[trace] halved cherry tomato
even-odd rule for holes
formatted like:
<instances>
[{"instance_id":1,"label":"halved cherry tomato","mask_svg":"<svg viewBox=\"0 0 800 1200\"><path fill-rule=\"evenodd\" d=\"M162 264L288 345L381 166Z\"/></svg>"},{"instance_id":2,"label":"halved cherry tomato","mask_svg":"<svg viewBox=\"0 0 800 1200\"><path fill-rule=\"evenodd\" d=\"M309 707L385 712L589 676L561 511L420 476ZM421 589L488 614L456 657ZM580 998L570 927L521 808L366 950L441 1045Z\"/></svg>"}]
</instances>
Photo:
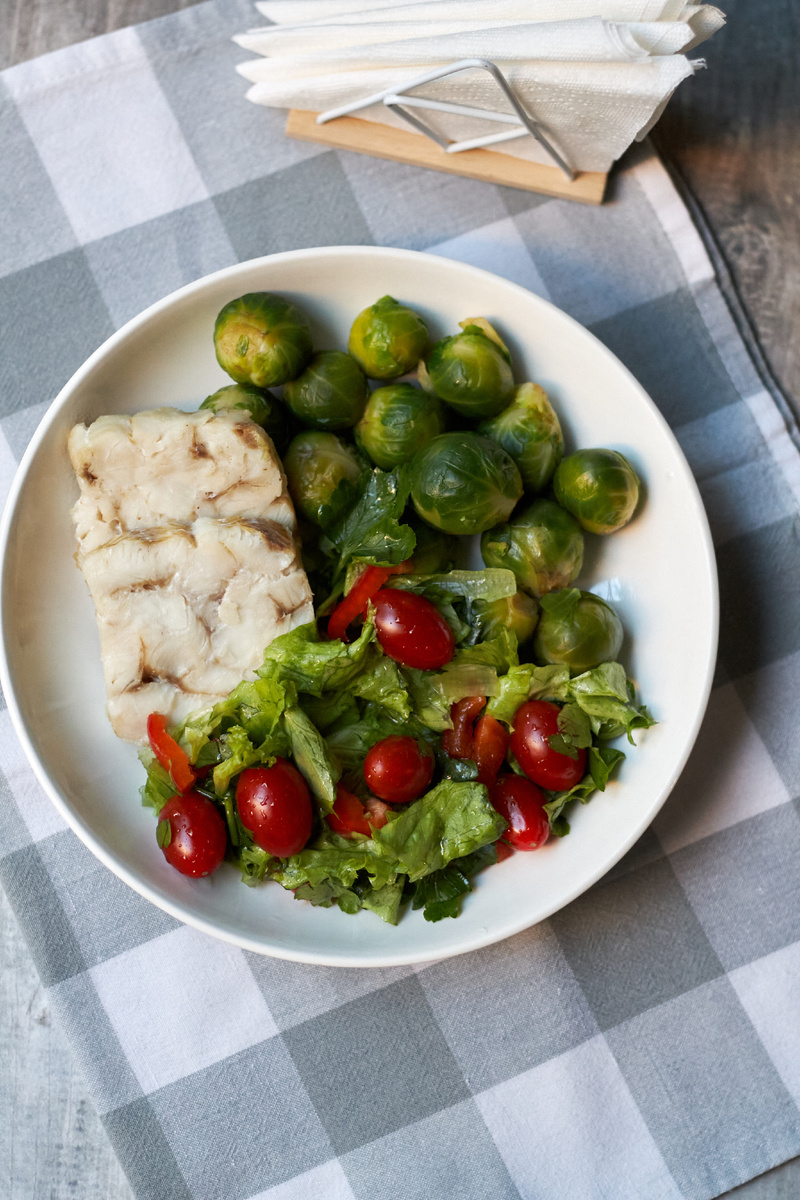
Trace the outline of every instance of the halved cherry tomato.
<instances>
[{"instance_id":1,"label":"halved cherry tomato","mask_svg":"<svg viewBox=\"0 0 800 1200\"><path fill-rule=\"evenodd\" d=\"M333 610L328 622L327 635L330 640L340 639L347 641L347 628L356 617L365 614L368 604L391 575L407 572L412 569L412 562L408 560L396 566L382 567L371 565L363 570L348 593Z\"/></svg>"},{"instance_id":2,"label":"halved cherry tomato","mask_svg":"<svg viewBox=\"0 0 800 1200\"><path fill-rule=\"evenodd\" d=\"M415 737L392 735L381 740L369 750L364 760L363 771L366 784L380 799L395 804L401 804L416 799L426 790L432 779L435 762L432 752L428 748L422 749Z\"/></svg>"},{"instance_id":3,"label":"halved cherry tomato","mask_svg":"<svg viewBox=\"0 0 800 1200\"><path fill-rule=\"evenodd\" d=\"M327 815L325 819L332 831L343 836L348 836L352 833L358 833L370 837L371 830L364 807L358 797L339 784L337 788L333 812Z\"/></svg>"},{"instance_id":4,"label":"halved cherry tomato","mask_svg":"<svg viewBox=\"0 0 800 1200\"><path fill-rule=\"evenodd\" d=\"M386 655L407 667L432 670L441 668L452 658L455 647L453 635L449 625L433 604L424 597L396 589L380 589L374 597L376 632L378 642Z\"/></svg>"},{"instance_id":5,"label":"halved cherry tomato","mask_svg":"<svg viewBox=\"0 0 800 1200\"><path fill-rule=\"evenodd\" d=\"M472 759L474 754L473 737L473 725L478 714L485 705L485 697L481 696L465 697L451 706L450 715L454 729L445 731L442 736L442 748L451 758Z\"/></svg>"},{"instance_id":6,"label":"halved cherry tomato","mask_svg":"<svg viewBox=\"0 0 800 1200\"><path fill-rule=\"evenodd\" d=\"M513 718L513 731L510 741L511 750L520 766L531 781L551 791L568 790L580 781L585 774L587 753L585 749L578 750L575 759L550 748L549 738L558 734L559 705L543 700L529 700L518 709Z\"/></svg>"},{"instance_id":7,"label":"halved cherry tomato","mask_svg":"<svg viewBox=\"0 0 800 1200\"><path fill-rule=\"evenodd\" d=\"M169 800L160 811L157 829L157 840L167 861L182 874L195 878L206 876L216 870L224 859L227 843L226 823L212 801L196 792L188 791Z\"/></svg>"},{"instance_id":8,"label":"halved cherry tomato","mask_svg":"<svg viewBox=\"0 0 800 1200\"><path fill-rule=\"evenodd\" d=\"M308 788L300 772L287 760L278 757L272 767L263 768L248 768L239 775L236 791L237 807L241 821L251 833L257 845L276 857L287 858L303 849L310 836L313 823L313 812Z\"/></svg>"},{"instance_id":9,"label":"halved cherry tomato","mask_svg":"<svg viewBox=\"0 0 800 1200\"><path fill-rule=\"evenodd\" d=\"M494 808L508 821L509 827L502 838L513 847L523 850L535 850L544 844L549 836L549 822L543 807L546 799L540 788L526 778L512 774L500 776L490 790L490 797Z\"/></svg>"},{"instance_id":10,"label":"halved cherry tomato","mask_svg":"<svg viewBox=\"0 0 800 1200\"><path fill-rule=\"evenodd\" d=\"M494 781L504 761L510 736L504 725L491 715L485 714L478 718L474 728L473 745L473 756L478 769L478 778L479 782L489 785Z\"/></svg>"},{"instance_id":11,"label":"halved cherry tomato","mask_svg":"<svg viewBox=\"0 0 800 1200\"><path fill-rule=\"evenodd\" d=\"M147 718L147 734L152 751L160 765L168 771L178 791L184 793L193 787L196 781L196 774L192 768L187 755L180 745L168 734L166 719L162 714L152 713Z\"/></svg>"}]
</instances>

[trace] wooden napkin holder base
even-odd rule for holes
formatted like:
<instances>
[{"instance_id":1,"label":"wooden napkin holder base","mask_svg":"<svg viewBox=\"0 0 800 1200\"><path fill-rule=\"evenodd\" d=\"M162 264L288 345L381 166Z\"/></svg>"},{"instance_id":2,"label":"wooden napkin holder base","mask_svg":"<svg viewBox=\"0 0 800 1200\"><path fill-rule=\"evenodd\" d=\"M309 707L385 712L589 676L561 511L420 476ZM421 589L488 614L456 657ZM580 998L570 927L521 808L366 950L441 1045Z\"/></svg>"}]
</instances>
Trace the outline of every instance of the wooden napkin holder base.
<instances>
[{"instance_id":1,"label":"wooden napkin holder base","mask_svg":"<svg viewBox=\"0 0 800 1200\"><path fill-rule=\"evenodd\" d=\"M481 149L465 150L451 155L424 136L375 122L344 115L321 125L316 124L317 112L290 109L285 133L289 137L398 162L594 205L602 204L608 173L600 172L582 172L571 183L557 167L543 165L500 153Z\"/></svg>"}]
</instances>

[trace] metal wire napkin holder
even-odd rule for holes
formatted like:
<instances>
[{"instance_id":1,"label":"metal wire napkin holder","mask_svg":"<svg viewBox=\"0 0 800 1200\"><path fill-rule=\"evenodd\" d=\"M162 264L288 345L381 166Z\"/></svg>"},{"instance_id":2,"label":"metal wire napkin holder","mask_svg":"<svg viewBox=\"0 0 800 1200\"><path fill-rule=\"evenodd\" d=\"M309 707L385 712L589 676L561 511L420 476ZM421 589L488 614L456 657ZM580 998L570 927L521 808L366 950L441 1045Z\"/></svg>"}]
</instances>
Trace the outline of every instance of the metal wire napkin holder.
<instances>
[{"instance_id":1,"label":"metal wire napkin holder","mask_svg":"<svg viewBox=\"0 0 800 1200\"><path fill-rule=\"evenodd\" d=\"M532 136L571 182L576 178L576 173L562 155L555 149L542 127L527 110L496 64L487 59L469 58L427 72L406 83L403 87L383 90L353 103L320 113L316 118L316 124L321 125L341 117L349 115L381 102L415 129L434 141L448 154L455 154L512 140L521 137ZM456 73L480 68L490 74L513 108L514 112L488 110L407 94L411 90ZM451 142L412 113L407 108L424 109L482 119L511 126L514 128L480 137Z\"/></svg>"}]
</instances>

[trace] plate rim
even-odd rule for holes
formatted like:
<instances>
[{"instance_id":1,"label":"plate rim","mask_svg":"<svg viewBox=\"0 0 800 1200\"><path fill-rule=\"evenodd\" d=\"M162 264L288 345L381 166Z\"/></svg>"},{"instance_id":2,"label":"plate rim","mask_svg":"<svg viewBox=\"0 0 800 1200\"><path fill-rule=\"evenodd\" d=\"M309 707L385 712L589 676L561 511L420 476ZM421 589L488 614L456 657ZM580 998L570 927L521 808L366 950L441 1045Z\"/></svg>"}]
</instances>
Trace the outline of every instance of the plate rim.
<instances>
[{"instance_id":1,"label":"plate rim","mask_svg":"<svg viewBox=\"0 0 800 1200\"><path fill-rule=\"evenodd\" d=\"M626 365L585 326L556 305L519 284L482 267L425 252L396 247L337 245L283 251L236 263L200 277L154 302L117 329L76 369L47 408L16 469L0 522L0 684L5 694L12 726L38 782L63 819L98 860L135 892L183 924L245 950L265 956L312 965L372 969L419 964L458 956L501 942L548 919L590 889L614 867L652 823L673 790L695 744L708 704L716 667L719 632L719 590L716 557L709 522L696 481L677 438L658 407ZM237 274L289 260L312 259L321 255L340 257L362 256L426 262L496 281L556 313L584 336L628 379L676 452L696 517L708 578L711 613L707 658L700 689L700 700L683 752L645 817L636 823L613 856L532 920L524 917L461 944L442 949L374 954L367 957L338 952L329 954L269 945L218 923L165 896L141 878L97 839L86 821L75 812L50 777L33 744L18 702L7 656L7 553L16 518L21 491L38 450L69 396L110 352L166 309Z\"/></svg>"}]
</instances>

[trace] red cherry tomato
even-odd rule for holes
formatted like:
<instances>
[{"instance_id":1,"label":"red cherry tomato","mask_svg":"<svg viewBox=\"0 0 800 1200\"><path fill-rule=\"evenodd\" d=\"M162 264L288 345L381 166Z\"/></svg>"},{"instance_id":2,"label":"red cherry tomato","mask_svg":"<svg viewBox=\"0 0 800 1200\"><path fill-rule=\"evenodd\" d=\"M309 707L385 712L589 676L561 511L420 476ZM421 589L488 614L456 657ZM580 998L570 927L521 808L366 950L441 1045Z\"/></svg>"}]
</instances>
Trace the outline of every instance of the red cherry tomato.
<instances>
[{"instance_id":1,"label":"red cherry tomato","mask_svg":"<svg viewBox=\"0 0 800 1200\"><path fill-rule=\"evenodd\" d=\"M397 589L381 588L374 597L377 640L386 655L405 666L420 669L439 669L452 659L455 647L453 635L449 625L432 603L423 597Z\"/></svg>"},{"instance_id":2,"label":"red cherry tomato","mask_svg":"<svg viewBox=\"0 0 800 1200\"><path fill-rule=\"evenodd\" d=\"M152 751L160 765L169 773L175 786L179 792L184 793L193 787L196 780L196 774L192 768L187 755L180 745L168 734L166 718L163 714L151 713L147 720L147 734Z\"/></svg>"},{"instance_id":3,"label":"red cherry tomato","mask_svg":"<svg viewBox=\"0 0 800 1200\"><path fill-rule=\"evenodd\" d=\"M478 780L488 786L494 781L504 761L509 742L509 735L503 724L489 714L485 714L477 720L474 728L473 745L474 760L478 769Z\"/></svg>"},{"instance_id":4,"label":"red cherry tomato","mask_svg":"<svg viewBox=\"0 0 800 1200\"><path fill-rule=\"evenodd\" d=\"M472 759L474 752L473 725L478 714L485 705L485 697L481 696L465 697L451 706L450 715L454 728L444 731L442 738L442 748L450 758Z\"/></svg>"},{"instance_id":5,"label":"red cherry tomato","mask_svg":"<svg viewBox=\"0 0 800 1200\"><path fill-rule=\"evenodd\" d=\"M586 770L586 749L579 749L576 760L551 748L548 739L558 733L559 706L548 701L530 700L523 704L514 715L513 722L514 727L510 743L511 751L525 774L536 784L551 791L568 790L582 779Z\"/></svg>"},{"instance_id":6,"label":"red cherry tomato","mask_svg":"<svg viewBox=\"0 0 800 1200\"><path fill-rule=\"evenodd\" d=\"M285 759L278 758L273 766L266 768L248 768L239 775L236 791L237 808L243 824L251 833L257 845L276 857L287 858L303 849L310 837L313 821L313 811L308 788L300 772Z\"/></svg>"},{"instance_id":7,"label":"red cherry tomato","mask_svg":"<svg viewBox=\"0 0 800 1200\"><path fill-rule=\"evenodd\" d=\"M380 799L395 804L401 804L416 799L426 790L431 781L434 769L434 756L429 749L422 750L416 739L410 736L392 735L381 740L370 749L365 757L363 769L365 780L368 786Z\"/></svg>"},{"instance_id":8,"label":"red cherry tomato","mask_svg":"<svg viewBox=\"0 0 800 1200\"><path fill-rule=\"evenodd\" d=\"M371 830L364 807L359 799L352 793L339 784L337 788L333 812L327 815L325 819L332 831L343 836L349 836L352 832L370 836Z\"/></svg>"},{"instance_id":9,"label":"red cherry tomato","mask_svg":"<svg viewBox=\"0 0 800 1200\"><path fill-rule=\"evenodd\" d=\"M521 850L535 850L546 842L549 836L549 822L543 807L546 799L540 788L524 777L510 774L499 777L489 791L494 808L508 821L509 827L502 838L512 846Z\"/></svg>"},{"instance_id":10,"label":"red cherry tomato","mask_svg":"<svg viewBox=\"0 0 800 1200\"><path fill-rule=\"evenodd\" d=\"M227 842L227 834L225 822L211 800L192 790L169 800L160 811L157 832L157 840L167 861L182 874L195 878L209 875L218 868L224 858Z\"/></svg>"}]
</instances>

